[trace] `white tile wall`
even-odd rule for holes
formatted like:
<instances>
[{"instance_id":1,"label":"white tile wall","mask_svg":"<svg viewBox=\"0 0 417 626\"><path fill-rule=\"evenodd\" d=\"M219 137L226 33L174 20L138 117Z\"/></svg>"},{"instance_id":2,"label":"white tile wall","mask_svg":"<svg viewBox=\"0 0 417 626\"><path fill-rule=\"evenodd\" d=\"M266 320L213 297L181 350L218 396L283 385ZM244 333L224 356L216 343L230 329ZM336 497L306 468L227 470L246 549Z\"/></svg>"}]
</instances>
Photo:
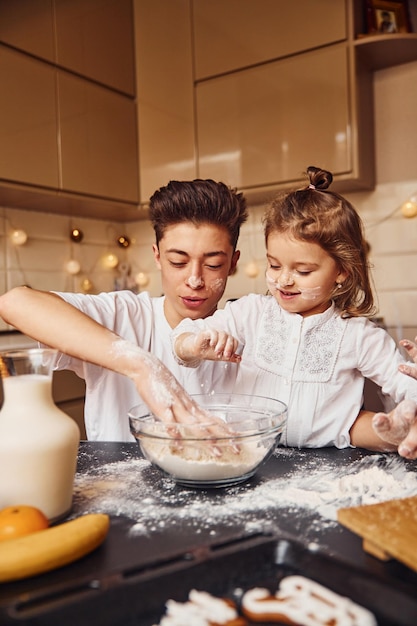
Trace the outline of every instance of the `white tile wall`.
<instances>
[{"instance_id":1,"label":"white tile wall","mask_svg":"<svg viewBox=\"0 0 417 626\"><path fill-rule=\"evenodd\" d=\"M102 263L102 257L109 251L116 253L121 262L126 260L126 251L116 246L115 242L118 236L125 233L121 225L91 219L73 218L58 215L0 208L0 294L18 285L27 284L36 289L64 291L82 291L81 284L82 280L87 277L93 282L93 292L108 291L113 289L115 280L119 274L117 270L106 269ZM28 236L28 241L22 246L16 246L11 243L9 236L14 228L24 229ZM81 266L81 272L76 276L69 275L64 266L71 258L78 260ZM75 226L84 232L84 240L79 244L73 243L69 236L71 229ZM0 330L8 330L8 326L0 319Z\"/></svg>"}]
</instances>

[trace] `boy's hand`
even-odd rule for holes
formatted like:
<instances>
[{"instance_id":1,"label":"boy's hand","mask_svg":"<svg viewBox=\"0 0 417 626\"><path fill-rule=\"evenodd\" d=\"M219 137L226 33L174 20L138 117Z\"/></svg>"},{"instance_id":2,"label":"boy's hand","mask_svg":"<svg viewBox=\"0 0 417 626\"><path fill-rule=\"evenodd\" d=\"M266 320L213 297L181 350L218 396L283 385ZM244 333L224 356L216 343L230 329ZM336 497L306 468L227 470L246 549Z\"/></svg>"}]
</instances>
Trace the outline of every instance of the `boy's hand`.
<instances>
[{"instance_id":1,"label":"boy's hand","mask_svg":"<svg viewBox=\"0 0 417 626\"><path fill-rule=\"evenodd\" d=\"M408 459L417 459L417 404L410 400L404 400L395 407L390 413L386 414L381 412L374 415L372 419L372 425L375 431L382 440L394 445L398 447L398 454Z\"/></svg>"},{"instance_id":2,"label":"boy's hand","mask_svg":"<svg viewBox=\"0 0 417 626\"><path fill-rule=\"evenodd\" d=\"M417 344L409 340L401 340L400 345L406 349L409 355L413 360L416 365L417 363ZM417 367L411 364L403 364L399 366L399 370L403 373L408 375L416 379L417 379ZM415 340L417 343L417 336Z\"/></svg>"}]
</instances>

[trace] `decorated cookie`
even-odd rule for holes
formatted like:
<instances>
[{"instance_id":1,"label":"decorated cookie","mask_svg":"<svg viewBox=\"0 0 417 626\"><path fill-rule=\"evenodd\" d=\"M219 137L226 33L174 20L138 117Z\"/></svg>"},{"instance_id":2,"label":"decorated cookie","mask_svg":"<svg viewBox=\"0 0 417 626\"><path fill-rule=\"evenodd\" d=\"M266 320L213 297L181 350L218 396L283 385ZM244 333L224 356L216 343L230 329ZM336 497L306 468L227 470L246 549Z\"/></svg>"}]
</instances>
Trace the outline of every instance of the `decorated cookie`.
<instances>
[{"instance_id":1,"label":"decorated cookie","mask_svg":"<svg viewBox=\"0 0 417 626\"><path fill-rule=\"evenodd\" d=\"M245 619L239 616L233 603L228 600L217 598L206 592L194 590L190 590L189 599L186 603L180 603L173 600L168 600L166 604L166 614L160 621L158 626L183 626L187 625L198 626L245 626L247 623Z\"/></svg>"},{"instance_id":2,"label":"decorated cookie","mask_svg":"<svg viewBox=\"0 0 417 626\"><path fill-rule=\"evenodd\" d=\"M377 623L372 613L348 599L333 592L321 585L311 580L301 576L288 576L281 581L279 590L273 595L265 588L254 588L247 591L242 598L242 612L251 620L257 622L280 622L286 624L308 626L325 626L329 624L336 626L376 626Z\"/></svg>"}]
</instances>

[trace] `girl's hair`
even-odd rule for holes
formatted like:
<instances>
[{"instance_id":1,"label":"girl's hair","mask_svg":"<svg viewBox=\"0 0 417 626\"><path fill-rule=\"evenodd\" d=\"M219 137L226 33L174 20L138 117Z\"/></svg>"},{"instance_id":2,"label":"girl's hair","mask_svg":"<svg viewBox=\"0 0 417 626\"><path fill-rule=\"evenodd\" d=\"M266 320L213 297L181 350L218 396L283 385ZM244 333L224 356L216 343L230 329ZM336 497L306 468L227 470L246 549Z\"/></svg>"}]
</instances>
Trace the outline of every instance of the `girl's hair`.
<instances>
[{"instance_id":1,"label":"girl's hair","mask_svg":"<svg viewBox=\"0 0 417 626\"><path fill-rule=\"evenodd\" d=\"M333 179L332 173L310 165L307 170L309 185L302 189L280 194L267 209L263 218L265 242L272 232L284 232L298 240L316 243L334 259L341 271L346 272L347 277L340 289L336 286L331 297L343 317L352 317L364 315L371 315L375 312L368 257L369 246L364 237L362 221L351 203L337 193L327 190Z\"/></svg>"}]
</instances>

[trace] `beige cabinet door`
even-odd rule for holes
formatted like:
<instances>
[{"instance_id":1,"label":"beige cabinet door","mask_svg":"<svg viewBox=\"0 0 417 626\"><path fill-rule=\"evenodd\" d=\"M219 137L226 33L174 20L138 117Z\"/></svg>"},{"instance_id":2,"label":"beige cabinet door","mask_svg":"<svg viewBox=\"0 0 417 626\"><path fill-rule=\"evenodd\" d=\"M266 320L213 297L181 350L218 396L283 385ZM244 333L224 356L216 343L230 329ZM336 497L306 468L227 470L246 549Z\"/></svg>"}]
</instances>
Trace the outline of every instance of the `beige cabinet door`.
<instances>
[{"instance_id":1,"label":"beige cabinet door","mask_svg":"<svg viewBox=\"0 0 417 626\"><path fill-rule=\"evenodd\" d=\"M348 52L345 44L339 44L200 83L196 87L199 177L219 179L242 188L251 188L289 181L299 181L308 165L321 166L335 173L346 173L352 169L351 123L348 60Z\"/></svg>"},{"instance_id":2,"label":"beige cabinet door","mask_svg":"<svg viewBox=\"0 0 417 626\"><path fill-rule=\"evenodd\" d=\"M141 203L146 203L155 190L168 183L171 179L188 180L196 177L194 111L194 85L193 80L191 18L189 0L160 0L149 2L135 0L136 66L139 148L140 184Z\"/></svg>"},{"instance_id":3,"label":"beige cabinet door","mask_svg":"<svg viewBox=\"0 0 417 626\"><path fill-rule=\"evenodd\" d=\"M135 95L133 17L132 0L54 0L55 10L57 49L57 65L130 95Z\"/></svg>"},{"instance_id":4,"label":"beige cabinet door","mask_svg":"<svg viewBox=\"0 0 417 626\"><path fill-rule=\"evenodd\" d=\"M55 70L48 65L4 46L0 45L0 179L53 188L57 188L59 183L58 172L57 132L56 91Z\"/></svg>"},{"instance_id":5,"label":"beige cabinet door","mask_svg":"<svg viewBox=\"0 0 417 626\"><path fill-rule=\"evenodd\" d=\"M104 197L121 201L138 202L138 175L136 125L136 109L134 100L85 80L60 71L58 75L59 95L60 133L62 168L62 188L67 191Z\"/></svg>"},{"instance_id":6,"label":"beige cabinet door","mask_svg":"<svg viewBox=\"0 0 417 626\"><path fill-rule=\"evenodd\" d=\"M244 68L346 39L347 35L346 17L347 13L346 0L297 0L293 2L279 0L193 0L192 5L193 12L195 76L197 80Z\"/></svg>"},{"instance_id":7,"label":"beige cabinet door","mask_svg":"<svg viewBox=\"0 0 417 626\"><path fill-rule=\"evenodd\" d=\"M51 62L55 62L54 30L52 4L51 0L0 0L0 41L25 52L34 55Z\"/></svg>"}]
</instances>

